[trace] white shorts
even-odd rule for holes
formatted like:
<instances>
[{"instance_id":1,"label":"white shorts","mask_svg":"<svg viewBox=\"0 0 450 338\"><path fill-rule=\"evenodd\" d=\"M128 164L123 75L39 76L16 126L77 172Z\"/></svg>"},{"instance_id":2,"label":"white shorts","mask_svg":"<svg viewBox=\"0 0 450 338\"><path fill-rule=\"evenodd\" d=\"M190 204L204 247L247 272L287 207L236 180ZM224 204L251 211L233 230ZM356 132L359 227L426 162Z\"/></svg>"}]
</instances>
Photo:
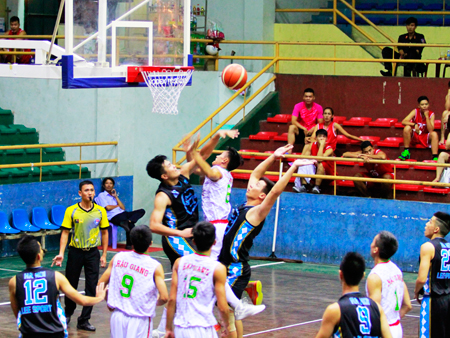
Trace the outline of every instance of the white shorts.
<instances>
[{"instance_id":1,"label":"white shorts","mask_svg":"<svg viewBox=\"0 0 450 338\"><path fill-rule=\"evenodd\" d=\"M218 336L214 326L208 327L198 327L200 326L185 328L178 326L175 325L174 330L174 334L176 338L218 338Z\"/></svg>"},{"instance_id":2,"label":"white shorts","mask_svg":"<svg viewBox=\"0 0 450 338\"><path fill-rule=\"evenodd\" d=\"M110 321L111 338L146 338L151 337L151 333L153 328L153 324L150 317L141 317L129 316L123 312L119 310L114 310L111 316Z\"/></svg>"},{"instance_id":3,"label":"white shorts","mask_svg":"<svg viewBox=\"0 0 450 338\"><path fill-rule=\"evenodd\" d=\"M300 174L308 174L312 175L316 174L317 169L315 165L313 164L309 165L307 165L299 167L297 173ZM295 182L295 187L300 188L302 184L301 182L301 178L300 177L296 177ZM307 183L309 184L311 180L311 178L304 178Z\"/></svg>"},{"instance_id":4,"label":"white shorts","mask_svg":"<svg viewBox=\"0 0 450 338\"><path fill-rule=\"evenodd\" d=\"M216 243L212 246L211 251L210 257L214 260L218 260L218 258L220 254L222 248L224 235L226 228L228 224L228 221L224 221L222 224L219 220L217 223L213 221L214 222L212 222L215 227L216 231Z\"/></svg>"},{"instance_id":5,"label":"white shorts","mask_svg":"<svg viewBox=\"0 0 450 338\"><path fill-rule=\"evenodd\" d=\"M402 325L400 324L393 326L389 326L392 337L393 338L402 338L403 336Z\"/></svg>"}]
</instances>

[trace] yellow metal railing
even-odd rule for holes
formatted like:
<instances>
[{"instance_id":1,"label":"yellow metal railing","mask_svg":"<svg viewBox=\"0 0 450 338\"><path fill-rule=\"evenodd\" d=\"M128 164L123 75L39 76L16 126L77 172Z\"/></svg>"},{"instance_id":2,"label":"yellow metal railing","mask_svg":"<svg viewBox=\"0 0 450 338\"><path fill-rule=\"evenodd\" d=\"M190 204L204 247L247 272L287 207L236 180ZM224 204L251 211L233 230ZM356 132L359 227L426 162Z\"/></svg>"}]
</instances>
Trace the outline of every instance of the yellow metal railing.
<instances>
[{"instance_id":1,"label":"yellow metal railing","mask_svg":"<svg viewBox=\"0 0 450 338\"><path fill-rule=\"evenodd\" d=\"M82 147L103 146L111 145L117 146L119 142L115 141L111 141L109 142L94 142L72 143L48 144L15 145L11 146L0 146L0 150L25 149L40 149L40 161L36 163L4 164L0 165L0 169L23 168L33 168L37 167L40 171L40 176L39 181L42 182L42 168L48 166L52 166L75 165L79 165L79 178L81 178L82 169L82 165L87 164L116 163L118 162L118 158L110 159L88 160L82 160ZM79 147L79 161L65 161L43 162L43 148L55 148L58 147Z\"/></svg>"}]
</instances>

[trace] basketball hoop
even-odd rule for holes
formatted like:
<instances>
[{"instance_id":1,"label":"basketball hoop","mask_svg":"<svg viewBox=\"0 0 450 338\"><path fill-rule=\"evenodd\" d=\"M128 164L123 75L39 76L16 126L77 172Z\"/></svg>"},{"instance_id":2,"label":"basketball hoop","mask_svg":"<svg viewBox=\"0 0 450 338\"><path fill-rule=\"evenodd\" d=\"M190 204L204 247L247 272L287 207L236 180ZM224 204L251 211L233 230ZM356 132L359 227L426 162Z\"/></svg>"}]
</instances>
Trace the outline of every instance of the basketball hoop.
<instances>
[{"instance_id":1,"label":"basketball hoop","mask_svg":"<svg viewBox=\"0 0 450 338\"><path fill-rule=\"evenodd\" d=\"M194 67L163 66L149 66L139 67L129 66L127 73L127 82L145 82L152 93L153 101L153 113L178 115L177 105L181 92L191 79Z\"/></svg>"}]
</instances>

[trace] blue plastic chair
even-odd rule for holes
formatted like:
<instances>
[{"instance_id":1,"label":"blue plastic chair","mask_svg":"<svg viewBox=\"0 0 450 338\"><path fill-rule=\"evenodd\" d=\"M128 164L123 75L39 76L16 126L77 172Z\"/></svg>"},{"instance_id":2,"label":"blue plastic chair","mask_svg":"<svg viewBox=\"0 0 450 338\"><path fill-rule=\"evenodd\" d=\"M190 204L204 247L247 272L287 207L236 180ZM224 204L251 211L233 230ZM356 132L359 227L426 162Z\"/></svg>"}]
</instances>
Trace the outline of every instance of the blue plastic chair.
<instances>
[{"instance_id":1,"label":"blue plastic chair","mask_svg":"<svg viewBox=\"0 0 450 338\"><path fill-rule=\"evenodd\" d=\"M20 230L17 230L11 227L11 226L9 223L7 215L4 212L0 211L0 233L5 234L15 234L20 233Z\"/></svg>"},{"instance_id":2,"label":"blue plastic chair","mask_svg":"<svg viewBox=\"0 0 450 338\"><path fill-rule=\"evenodd\" d=\"M51 223L48 218L46 210L42 207L34 207L32 211L32 223L35 227L46 230L56 230L60 228L60 226Z\"/></svg>"},{"instance_id":3,"label":"blue plastic chair","mask_svg":"<svg viewBox=\"0 0 450 338\"><path fill-rule=\"evenodd\" d=\"M27 232L36 232L41 230L41 229L32 225L29 220L27 213L25 209L16 209L12 211L12 225L15 229Z\"/></svg>"},{"instance_id":4,"label":"blue plastic chair","mask_svg":"<svg viewBox=\"0 0 450 338\"><path fill-rule=\"evenodd\" d=\"M59 226L61 226L63 222L64 216L66 209L66 207L61 205L53 205L51 211L51 222L56 225Z\"/></svg>"}]
</instances>

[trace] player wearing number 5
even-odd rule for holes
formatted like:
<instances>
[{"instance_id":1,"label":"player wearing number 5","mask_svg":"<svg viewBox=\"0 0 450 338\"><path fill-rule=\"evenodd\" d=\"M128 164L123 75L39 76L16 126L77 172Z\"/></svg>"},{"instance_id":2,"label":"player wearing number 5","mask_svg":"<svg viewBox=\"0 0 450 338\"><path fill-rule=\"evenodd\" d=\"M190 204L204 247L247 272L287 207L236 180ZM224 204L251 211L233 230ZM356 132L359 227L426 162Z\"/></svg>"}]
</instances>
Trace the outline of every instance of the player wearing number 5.
<instances>
[{"instance_id":1,"label":"player wearing number 5","mask_svg":"<svg viewBox=\"0 0 450 338\"><path fill-rule=\"evenodd\" d=\"M387 338L392 338L386 317L382 308L378 303L371 299L362 295L359 291L359 283L364 276L365 264L363 257L359 254L355 252L349 252L344 257L340 265L339 275L342 286L342 290L343 296L335 303L328 306L324 313L321 327L315 338L328 338L332 336L338 338L369 337L374 338L378 337Z\"/></svg>"},{"instance_id":2,"label":"player wearing number 5","mask_svg":"<svg viewBox=\"0 0 450 338\"><path fill-rule=\"evenodd\" d=\"M450 215L443 212L438 212L426 223L425 230L425 236L431 240L421 245L420 254L420 264L414 292L416 300L421 303L420 320L420 337L429 338L446 338L450 337L450 266L449 258L450 250L450 244L444 238L448 233L450 229ZM419 294L423 292L423 300L419 301Z\"/></svg>"},{"instance_id":3,"label":"player wearing number 5","mask_svg":"<svg viewBox=\"0 0 450 338\"><path fill-rule=\"evenodd\" d=\"M18 328L23 338L35 337L60 338L67 337L67 331L66 318L59 300L59 291L63 292L65 296L71 299L78 304L85 306L92 306L102 301L105 297L106 291L104 284L100 284L97 288L95 297L91 297L83 296L74 289L64 275L56 271L41 266L44 254L39 242L32 236L26 235L19 242L17 246L17 251L22 259L26 264L27 268L18 274L9 281L9 288L11 307L14 315L17 319Z\"/></svg>"},{"instance_id":4,"label":"player wearing number 5","mask_svg":"<svg viewBox=\"0 0 450 338\"><path fill-rule=\"evenodd\" d=\"M152 241L152 233L147 225L140 225L133 228L130 233L131 242L134 248L133 252L122 252L115 255L109 264L107 269L98 282L109 284L108 307L113 310L110 321L112 338L147 338L153 326L152 319L155 315L155 307L166 304L168 297L168 292L164 280L164 272L162 266L159 262L145 254Z\"/></svg>"},{"instance_id":5,"label":"player wearing number 5","mask_svg":"<svg viewBox=\"0 0 450 338\"><path fill-rule=\"evenodd\" d=\"M395 263L393 263L390 259L396 252L398 248L398 242L395 236L391 233L387 231L382 231L375 236L371 245L371 255L374 260L375 265L368 277L366 283L366 294L376 302L380 303L386 315L390 329L393 338L403 338L402 326L400 321L412 308L410 298L407 287L403 280L403 276L402 272Z\"/></svg>"}]
</instances>

